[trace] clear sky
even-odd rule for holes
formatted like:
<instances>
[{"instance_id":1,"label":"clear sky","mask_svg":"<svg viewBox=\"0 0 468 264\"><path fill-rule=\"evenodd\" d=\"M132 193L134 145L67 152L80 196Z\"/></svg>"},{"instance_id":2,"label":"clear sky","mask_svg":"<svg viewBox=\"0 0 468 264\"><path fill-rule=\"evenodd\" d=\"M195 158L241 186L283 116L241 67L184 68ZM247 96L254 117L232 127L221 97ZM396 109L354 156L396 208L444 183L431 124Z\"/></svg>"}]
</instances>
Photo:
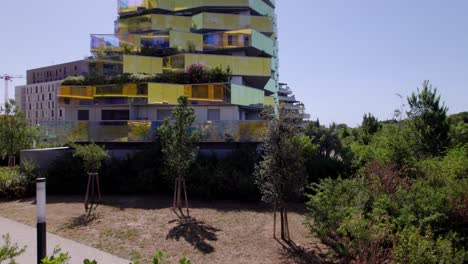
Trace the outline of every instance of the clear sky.
<instances>
[{"instance_id":1,"label":"clear sky","mask_svg":"<svg viewBox=\"0 0 468 264\"><path fill-rule=\"evenodd\" d=\"M332 122L345 123L354 126L360 123L364 112L371 112L380 119L392 118L393 110L400 107L401 101L395 94L409 95L427 78L438 88L451 113L468 111L468 0L277 0L280 46L280 81L289 83L299 100L304 102L313 119L319 118L325 125ZM0 18L2 29L0 39L0 73L25 74L27 69L80 59L89 54L89 33L112 33L116 12L116 0L82 0L78 1L42 0L38 1L4 1ZM10 87L26 83L24 79L14 81ZM0 82L0 98L3 103L3 82Z\"/></svg>"}]
</instances>

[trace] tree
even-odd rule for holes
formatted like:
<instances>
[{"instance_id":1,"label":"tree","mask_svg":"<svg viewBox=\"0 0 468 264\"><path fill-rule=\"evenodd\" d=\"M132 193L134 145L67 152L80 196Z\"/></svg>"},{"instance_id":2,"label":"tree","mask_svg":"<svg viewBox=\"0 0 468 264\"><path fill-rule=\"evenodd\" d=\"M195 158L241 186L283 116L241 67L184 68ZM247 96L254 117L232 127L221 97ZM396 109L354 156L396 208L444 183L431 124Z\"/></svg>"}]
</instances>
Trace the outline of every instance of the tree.
<instances>
[{"instance_id":1,"label":"tree","mask_svg":"<svg viewBox=\"0 0 468 264\"><path fill-rule=\"evenodd\" d=\"M370 113L368 114L364 114L363 119L361 126L361 139L363 144L368 145L373 135L378 132L381 128L381 126L377 118L375 117Z\"/></svg>"},{"instance_id":2,"label":"tree","mask_svg":"<svg viewBox=\"0 0 468 264\"><path fill-rule=\"evenodd\" d=\"M298 124L299 120L293 117L294 113L281 106L278 111L278 115L271 114L272 110L268 108L266 116L270 119L267 127L263 145L263 159L256 167L255 176L257 184L262 194L262 200L274 205L274 237L276 234L276 210L279 209L281 222L281 238L284 240L289 240L288 216L287 217L288 207L288 202L296 198L303 190L306 183L306 177L303 154L303 145L298 137Z\"/></svg>"},{"instance_id":3,"label":"tree","mask_svg":"<svg viewBox=\"0 0 468 264\"><path fill-rule=\"evenodd\" d=\"M440 104L440 95L437 95L437 88L433 88L428 80L424 81L422 90L417 89L417 93L412 93L412 95L408 97L408 103L410 107L410 111L407 113L413 127L418 137L419 151L421 155L438 155L446 149L448 145L448 135L450 127L447 118L447 113L448 109L444 103Z\"/></svg>"},{"instance_id":4,"label":"tree","mask_svg":"<svg viewBox=\"0 0 468 264\"><path fill-rule=\"evenodd\" d=\"M102 200L101 199L101 195L99 181L99 177L98 172L102 165L103 160L109 157L109 155L104 148L93 143L88 145L72 145L76 150L73 156L82 159L84 168L88 176L87 186L86 190L84 206L86 211L89 212L88 217L93 209L93 204L95 204L95 190L97 190L98 196L98 201ZM89 207L89 200L91 200L91 204ZM91 195L91 198L88 196Z\"/></svg>"},{"instance_id":5,"label":"tree","mask_svg":"<svg viewBox=\"0 0 468 264\"><path fill-rule=\"evenodd\" d=\"M167 171L172 177L175 177L175 183L173 207L179 209L182 213L182 190L183 188L185 199L185 205L187 209L187 213L189 213L189 209L186 189L185 184L185 177L188 171L195 160L199 148L197 144L201 137L200 132L195 130L192 130L191 127L195 119L194 109L188 106L188 99L185 95L178 98L178 104L175 108L172 113L173 120L165 119L163 125L158 128L158 136L161 141L162 150L164 163Z\"/></svg>"},{"instance_id":6,"label":"tree","mask_svg":"<svg viewBox=\"0 0 468 264\"><path fill-rule=\"evenodd\" d=\"M23 113L19 111L15 101L11 99L5 103L4 107L0 108L0 112L3 112L3 115L0 115L0 157L4 158L8 157L8 163L9 167L14 167L16 164L16 157L20 150L30 148L32 147L34 140L37 136L37 131L35 128L29 127Z\"/></svg>"}]
</instances>

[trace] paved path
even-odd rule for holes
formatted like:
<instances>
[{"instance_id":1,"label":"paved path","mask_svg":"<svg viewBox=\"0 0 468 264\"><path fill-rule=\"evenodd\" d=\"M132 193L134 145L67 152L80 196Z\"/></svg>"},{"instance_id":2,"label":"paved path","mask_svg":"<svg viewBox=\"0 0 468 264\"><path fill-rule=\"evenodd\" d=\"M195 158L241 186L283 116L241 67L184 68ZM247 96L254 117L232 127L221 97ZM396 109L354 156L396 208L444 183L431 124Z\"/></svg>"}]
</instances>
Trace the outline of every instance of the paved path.
<instances>
[{"instance_id":1,"label":"paved path","mask_svg":"<svg viewBox=\"0 0 468 264\"><path fill-rule=\"evenodd\" d=\"M53 234L47 233L47 254L50 255L56 245L60 245L63 252L68 252L72 258L70 264L82 264L83 260L87 258L91 260L95 259L100 264L129 264L130 261L122 259L94 248L78 243L74 241L62 238ZM37 252L36 239L36 228L31 227L5 218L0 217L0 236L9 233L13 243L18 243L19 246L27 246L26 252L15 260L20 264L33 264L37 263L36 250Z\"/></svg>"}]
</instances>

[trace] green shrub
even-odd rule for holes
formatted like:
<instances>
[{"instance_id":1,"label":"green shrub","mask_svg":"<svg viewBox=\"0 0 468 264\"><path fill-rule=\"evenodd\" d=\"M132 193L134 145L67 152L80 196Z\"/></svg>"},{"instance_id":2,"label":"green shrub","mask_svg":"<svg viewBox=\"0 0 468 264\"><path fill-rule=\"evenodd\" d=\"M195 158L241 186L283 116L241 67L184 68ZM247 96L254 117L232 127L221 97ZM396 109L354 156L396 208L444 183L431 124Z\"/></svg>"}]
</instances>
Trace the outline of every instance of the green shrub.
<instances>
[{"instance_id":1,"label":"green shrub","mask_svg":"<svg viewBox=\"0 0 468 264\"><path fill-rule=\"evenodd\" d=\"M388 163L369 162L360 172L362 176L344 180L340 178L336 180L328 179L312 186L313 195L309 195L308 207L310 212L306 221L312 232L333 249L337 255L347 261L369 262L378 263L398 259L400 263L463 263L465 257L468 220L467 202L468 198L468 157L466 148L460 147L448 152L445 157L422 160L414 164L416 171L414 175L396 164Z\"/></svg>"},{"instance_id":2,"label":"green shrub","mask_svg":"<svg viewBox=\"0 0 468 264\"><path fill-rule=\"evenodd\" d=\"M393 253L395 260L399 263L418 264L422 263L429 264L436 263L453 264L461 264L468 260L467 255L464 249L458 249L454 247L453 242L454 241L458 240L455 234L452 233L436 238L430 229L423 232L420 228L412 227L408 227L398 233L399 238L400 238L397 246Z\"/></svg>"},{"instance_id":3,"label":"green shrub","mask_svg":"<svg viewBox=\"0 0 468 264\"><path fill-rule=\"evenodd\" d=\"M37 174L35 165L29 162L23 162L22 166L18 168L18 167L12 169L4 167L0 167L0 197L9 198L19 198L28 196L34 194L34 187L36 175Z\"/></svg>"},{"instance_id":4,"label":"green shrub","mask_svg":"<svg viewBox=\"0 0 468 264\"><path fill-rule=\"evenodd\" d=\"M26 250L26 246L22 248L21 248L16 244L11 245L11 240L9 234L2 235L2 237L3 242L0 246L0 264L4 263L8 261L9 264L16 264L15 258L19 256L25 252Z\"/></svg>"}]
</instances>

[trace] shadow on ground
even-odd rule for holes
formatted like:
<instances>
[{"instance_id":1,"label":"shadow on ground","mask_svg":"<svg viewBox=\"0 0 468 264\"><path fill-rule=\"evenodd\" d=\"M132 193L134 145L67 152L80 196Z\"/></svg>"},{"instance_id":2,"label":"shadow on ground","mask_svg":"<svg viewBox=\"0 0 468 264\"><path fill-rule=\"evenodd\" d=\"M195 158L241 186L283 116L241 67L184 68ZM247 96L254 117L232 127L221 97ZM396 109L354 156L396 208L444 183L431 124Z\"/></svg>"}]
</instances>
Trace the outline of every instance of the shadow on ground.
<instances>
[{"instance_id":1,"label":"shadow on ground","mask_svg":"<svg viewBox=\"0 0 468 264\"><path fill-rule=\"evenodd\" d=\"M81 216L71 218L71 219L62 225L60 226L59 230L77 228L87 226L100 217L96 212L95 212L88 214L88 213L80 215Z\"/></svg>"},{"instance_id":2,"label":"shadow on ground","mask_svg":"<svg viewBox=\"0 0 468 264\"><path fill-rule=\"evenodd\" d=\"M168 222L171 223L176 223L177 225L170 230L165 239L174 239L178 241L182 238L202 253L207 254L211 253L215 251L214 247L207 242L210 241L217 241L218 239L216 233L220 230L203 222L196 219L192 217L186 217Z\"/></svg>"},{"instance_id":3,"label":"shadow on ground","mask_svg":"<svg viewBox=\"0 0 468 264\"><path fill-rule=\"evenodd\" d=\"M301 246L297 245L292 241L285 241L276 239L281 246L281 254L287 258L292 259L294 263L303 264L308 264L312 263L317 264L328 264L332 263L325 259L325 254L321 254L311 249L308 249Z\"/></svg>"}]
</instances>

